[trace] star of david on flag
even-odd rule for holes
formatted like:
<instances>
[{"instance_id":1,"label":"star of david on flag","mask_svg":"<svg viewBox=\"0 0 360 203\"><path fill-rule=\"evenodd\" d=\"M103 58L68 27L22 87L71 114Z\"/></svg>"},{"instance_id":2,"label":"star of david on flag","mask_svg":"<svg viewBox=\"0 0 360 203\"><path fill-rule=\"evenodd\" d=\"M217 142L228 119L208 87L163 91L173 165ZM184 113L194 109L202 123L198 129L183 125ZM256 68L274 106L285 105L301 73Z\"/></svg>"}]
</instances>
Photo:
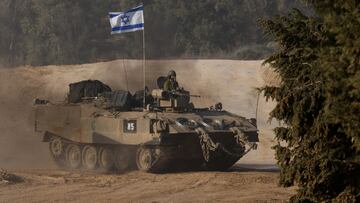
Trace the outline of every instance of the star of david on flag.
<instances>
[{"instance_id":1,"label":"star of david on flag","mask_svg":"<svg viewBox=\"0 0 360 203\"><path fill-rule=\"evenodd\" d=\"M111 34L116 34L141 30L145 29L144 28L144 20L143 9L144 11L143 5L136 7L128 10L124 12L110 12L109 15L110 24L112 29Z\"/></svg>"}]
</instances>

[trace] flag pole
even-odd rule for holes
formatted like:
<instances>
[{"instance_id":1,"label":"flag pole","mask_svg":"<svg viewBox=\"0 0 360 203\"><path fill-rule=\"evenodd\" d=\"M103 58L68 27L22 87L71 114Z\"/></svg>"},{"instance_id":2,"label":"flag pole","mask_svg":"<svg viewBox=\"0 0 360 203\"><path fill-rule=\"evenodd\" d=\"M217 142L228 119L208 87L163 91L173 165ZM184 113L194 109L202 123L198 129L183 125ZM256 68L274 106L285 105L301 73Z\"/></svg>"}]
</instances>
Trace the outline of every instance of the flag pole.
<instances>
[{"instance_id":1,"label":"flag pole","mask_svg":"<svg viewBox=\"0 0 360 203\"><path fill-rule=\"evenodd\" d=\"M143 97L144 95L143 102L143 108L146 109L146 52L145 35L145 29L144 14L144 10L143 12L143 20L144 26L143 31L142 35L143 33L143 83L144 93Z\"/></svg>"}]
</instances>

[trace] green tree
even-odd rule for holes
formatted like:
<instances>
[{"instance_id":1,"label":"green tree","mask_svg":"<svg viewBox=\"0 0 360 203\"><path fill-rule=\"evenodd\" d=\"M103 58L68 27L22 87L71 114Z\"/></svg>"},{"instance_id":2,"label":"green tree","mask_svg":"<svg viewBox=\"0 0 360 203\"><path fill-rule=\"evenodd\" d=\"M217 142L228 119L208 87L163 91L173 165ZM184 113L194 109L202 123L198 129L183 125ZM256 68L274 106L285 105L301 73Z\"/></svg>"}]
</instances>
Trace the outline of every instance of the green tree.
<instances>
[{"instance_id":1,"label":"green tree","mask_svg":"<svg viewBox=\"0 0 360 203\"><path fill-rule=\"evenodd\" d=\"M281 121L283 125L275 129L276 137L278 143L275 147L278 163L281 169L280 183L285 186L299 185L298 194L291 199L294 202L319 202L323 201L360 202L360 144L359 139L360 105L360 47L359 16L360 4L355 1L341 2L330 0L326 1L311 1L319 17L314 18L305 16L297 9L287 16L263 21L266 33L279 43L279 50L265 61L281 76L282 82L278 87L264 87L265 97L277 100L277 105L271 113L271 117Z\"/></svg>"}]
</instances>

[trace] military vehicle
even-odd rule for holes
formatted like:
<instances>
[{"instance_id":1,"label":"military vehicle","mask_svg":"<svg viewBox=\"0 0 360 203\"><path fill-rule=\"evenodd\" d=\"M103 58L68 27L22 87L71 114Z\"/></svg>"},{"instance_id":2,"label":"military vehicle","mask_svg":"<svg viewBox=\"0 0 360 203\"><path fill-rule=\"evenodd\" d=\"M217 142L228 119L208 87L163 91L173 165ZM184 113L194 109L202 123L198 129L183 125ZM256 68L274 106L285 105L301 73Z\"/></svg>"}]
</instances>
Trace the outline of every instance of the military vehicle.
<instances>
[{"instance_id":1,"label":"military vehicle","mask_svg":"<svg viewBox=\"0 0 360 203\"><path fill-rule=\"evenodd\" d=\"M182 89L172 92L167 92L161 89L161 84L158 84L159 88L151 91L139 91L132 95L127 91L120 90L112 91L110 87L99 81L93 81L89 80L71 84L69 93L65 102L53 102L41 99L35 99L34 103L35 119L35 131L41 135L44 142L48 142L51 156L59 166L71 169L100 170L104 171L117 170L121 171L134 167L147 172L155 172L171 170L175 166L182 166L210 170L226 170L252 149L256 149L258 140L258 132L255 119L248 119L223 110L221 103L209 108L195 108L190 101L191 96L189 92Z\"/></svg>"}]
</instances>

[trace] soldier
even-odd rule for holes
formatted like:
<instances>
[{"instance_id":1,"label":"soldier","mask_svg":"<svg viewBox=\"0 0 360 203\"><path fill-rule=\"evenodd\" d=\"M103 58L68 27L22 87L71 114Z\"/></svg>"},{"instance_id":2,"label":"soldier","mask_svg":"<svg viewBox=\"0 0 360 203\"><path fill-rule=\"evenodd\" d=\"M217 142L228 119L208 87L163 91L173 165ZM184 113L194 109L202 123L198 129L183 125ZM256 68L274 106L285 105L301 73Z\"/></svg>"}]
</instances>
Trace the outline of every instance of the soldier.
<instances>
[{"instance_id":1,"label":"soldier","mask_svg":"<svg viewBox=\"0 0 360 203\"><path fill-rule=\"evenodd\" d=\"M169 92L179 90L179 86L177 81L176 80L176 72L174 70L170 70L168 74L167 79L164 84L164 90L167 91L171 91Z\"/></svg>"}]
</instances>

